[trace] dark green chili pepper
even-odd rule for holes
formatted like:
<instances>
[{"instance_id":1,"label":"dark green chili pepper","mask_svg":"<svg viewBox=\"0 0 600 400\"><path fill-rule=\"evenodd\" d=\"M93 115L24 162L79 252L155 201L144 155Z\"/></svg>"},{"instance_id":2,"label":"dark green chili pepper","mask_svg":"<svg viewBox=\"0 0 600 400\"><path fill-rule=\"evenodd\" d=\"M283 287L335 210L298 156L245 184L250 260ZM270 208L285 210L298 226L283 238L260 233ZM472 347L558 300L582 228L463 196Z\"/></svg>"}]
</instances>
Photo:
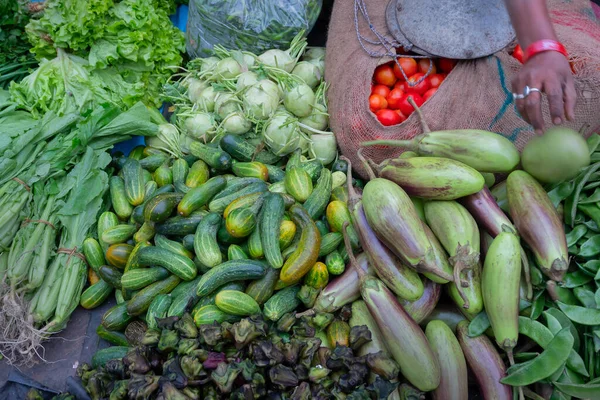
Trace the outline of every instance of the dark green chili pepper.
<instances>
[{"instance_id":1,"label":"dark green chili pepper","mask_svg":"<svg viewBox=\"0 0 600 400\"><path fill-rule=\"evenodd\" d=\"M568 328L563 328L550 342L547 348L537 357L531 361L521 364L517 364L510 368L511 373L501 380L502 383L514 386L524 386L532 384L550 376L562 366L566 362L573 347L574 339Z\"/></svg>"}]
</instances>

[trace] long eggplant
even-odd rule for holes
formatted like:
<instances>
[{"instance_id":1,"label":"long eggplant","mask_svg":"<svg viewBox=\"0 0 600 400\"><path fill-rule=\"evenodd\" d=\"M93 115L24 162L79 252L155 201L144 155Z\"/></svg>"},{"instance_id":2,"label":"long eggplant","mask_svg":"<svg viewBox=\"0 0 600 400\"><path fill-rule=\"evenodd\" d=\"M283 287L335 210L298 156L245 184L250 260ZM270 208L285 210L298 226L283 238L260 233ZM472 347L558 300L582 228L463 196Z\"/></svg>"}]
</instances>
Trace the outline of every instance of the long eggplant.
<instances>
[{"instance_id":1,"label":"long eggplant","mask_svg":"<svg viewBox=\"0 0 600 400\"><path fill-rule=\"evenodd\" d=\"M426 280L423 295L418 299L414 301L408 301L404 299L398 298L398 300L406 312L412 317L415 322L419 324L429 316L436 307L441 295L441 285L430 280Z\"/></svg>"},{"instance_id":2,"label":"long eggplant","mask_svg":"<svg viewBox=\"0 0 600 400\"><path fill-rule=\"evenodd\" d=\"M494 237L503 232L509 232L517 235L517 230L507 216L498 205L494 197L488 188L484 187L481 191L463 198L458 201L467 209L477 222L480 227Z\"/></svg>"}]
</instances>

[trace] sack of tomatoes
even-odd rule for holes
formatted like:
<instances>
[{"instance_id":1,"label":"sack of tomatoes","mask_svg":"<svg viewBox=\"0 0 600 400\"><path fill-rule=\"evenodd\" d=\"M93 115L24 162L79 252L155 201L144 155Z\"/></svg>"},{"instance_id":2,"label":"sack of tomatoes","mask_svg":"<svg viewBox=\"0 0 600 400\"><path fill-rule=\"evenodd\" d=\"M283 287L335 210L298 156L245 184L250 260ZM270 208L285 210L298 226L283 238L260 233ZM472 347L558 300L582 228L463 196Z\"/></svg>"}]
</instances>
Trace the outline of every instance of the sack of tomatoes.
<instances>
[{"instance_id":1,"label":"sack of tomatoes","mask_svg":"<svg viewBox=\"0 0 600 400\"><path fill-rule=\"evenodd\" d=\"M455 65L456 61L443 58L439 59L402 57L394 61L378 66L374 72L369 101L370 110L375 114L382 125L387 126L399 124L406 120L415 110L408 100L410 96L419 107L436 93L438 88Z\"/></svg>"}]
</instances>

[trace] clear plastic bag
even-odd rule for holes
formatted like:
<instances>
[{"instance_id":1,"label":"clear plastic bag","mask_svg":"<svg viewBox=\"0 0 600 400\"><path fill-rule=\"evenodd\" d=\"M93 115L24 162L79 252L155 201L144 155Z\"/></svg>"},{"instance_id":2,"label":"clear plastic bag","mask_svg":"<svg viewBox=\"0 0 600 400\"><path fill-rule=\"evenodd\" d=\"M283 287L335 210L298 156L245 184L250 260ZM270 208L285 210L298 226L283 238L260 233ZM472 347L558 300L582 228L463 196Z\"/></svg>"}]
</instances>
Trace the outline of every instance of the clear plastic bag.
<instances>
[{"instance_id":1,"label":"clear plastic bag","mask_svg":"<svg viewBox=\"0 0 600 400\"><path fill-rule=\"evenodd\" d=\"M305 30L306 35L310 32L320 13L322 5L322 0L190 0L186 33L187 52L193 57L208 57L214 45L219 44L229 49L239 49L259 54L269 49L277 48L284 49L288 48L291 41L301 30Z\"/></svg>"}]
</instances>

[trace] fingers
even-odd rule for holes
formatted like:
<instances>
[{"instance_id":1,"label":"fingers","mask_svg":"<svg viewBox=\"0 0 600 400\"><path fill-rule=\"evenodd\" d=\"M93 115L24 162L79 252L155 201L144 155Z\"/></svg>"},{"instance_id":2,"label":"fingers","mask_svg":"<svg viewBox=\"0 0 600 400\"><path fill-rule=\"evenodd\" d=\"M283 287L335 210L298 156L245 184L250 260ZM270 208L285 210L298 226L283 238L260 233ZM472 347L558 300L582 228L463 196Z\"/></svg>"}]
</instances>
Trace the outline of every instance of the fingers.
<instances>
[{"instance_id":1,"label":"fingers","mask_svg":"<svg viewBox=\"0 0 600 400\"><path fill-rule=\"evenodd\" d=\"M520 74L518 74L515 78L512 83L512 87L513 93L518 94L522 94L526 85ZM516 99L515 104L522 118L528 123L530 123L529 119L526 112L525 105L525 99Z\"/></svg>"},{"instance_id":2,"label":"fingers","mask_svg":"<svg viewBox=\"0 0 600 400\"><path fill-rule=\"evenodd\" d=\"M564 106L566 117L571 122L574 118L574 111L576 100L576 93L573 75L569 75L565 81L563 85L564 101Z\"/></svg>"},{"instance_id":3,"label":"fingers","mask_svg":"<svg viewBox=\"0 0 600 400\"><path fill-rule=\"evenodd\" d=\"M555 125L561 124L565 118L565 104L563 99L565 99L566 95L563 91L563 85L559 82L555 80L546 80L544 83L544 87L543 89L547 97L549 104L549 108L552 120Z\"/></svg>"},{"instance_id":4,"label":"fingers","mask_svg":"<svg viewBox=\"0 0 600 400\"><path fill-rule=\"evenodd\" d=\"M524 99L525 103L525 109L530 123L536 131L538 133L542 133L544 128L544 123L541 104L541 92L532 92ZM535 88L540 87L538 86L534 86Z\"/></svg>"}]
</instances>

